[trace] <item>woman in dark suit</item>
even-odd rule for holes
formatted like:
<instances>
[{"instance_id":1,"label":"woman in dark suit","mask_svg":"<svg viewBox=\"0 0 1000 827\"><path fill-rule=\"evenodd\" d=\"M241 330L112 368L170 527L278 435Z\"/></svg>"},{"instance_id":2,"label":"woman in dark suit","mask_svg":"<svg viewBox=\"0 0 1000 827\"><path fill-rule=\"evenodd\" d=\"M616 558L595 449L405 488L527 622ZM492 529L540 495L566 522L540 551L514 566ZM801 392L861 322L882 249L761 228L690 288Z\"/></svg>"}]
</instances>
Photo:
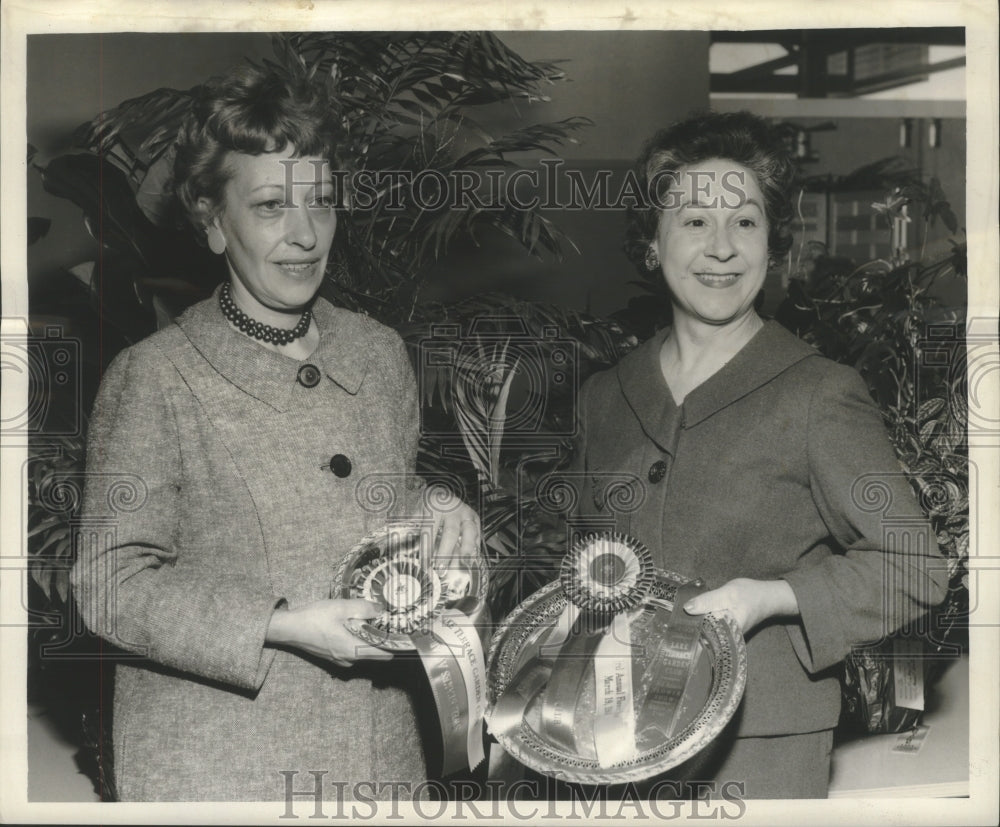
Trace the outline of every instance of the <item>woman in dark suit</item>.
<instances>
[{"instance_id":1,"label":"woman in dark suit","mask_svg":"<svg viewBox=\"0 0 1000 827\"><path fill-rule=\"evenodd\" d=\"M641 476L646 493L636 510L614 515L619 528L649 545L658 566L705 581L709 588L683 607L693 615L725 609L736 618L747 641L749 672L743 704L718 744L685 772L689 778L740 784L747 798L826 797L833 729L838 720L840 693L836 667L854 645L879 639L943 600L946 577L931 531L897 463L878 413L856 371L828 360L754 309L770 262L781 259L790 249L792 164L764 121L747 113L707 114L681 122L655 135L640 158L636 171L651 197L648 209L633 212L629 244L638 263L665 280L673 312L673 323L611 369L592 378L581 390L581 449L577 467L589 478L583 511L607 516L613 507L602 486L617 473Z\"/></svg>"},{"instance_id":2,"label":"woman in dark suit","mask_svg":"<svg viewBox=\"0 0 1000 827\"><path fill-rule=\"evenodd\" d=\"M386 515L367 510L358 485L373 478L397 486L397 516L421 518L430 511L441 532L439 548L474 555L478 546L478 518L460 501L422 497L412 477L418 441L417 392L405 348L395 331L317 298L338 221L331 167L339 125L323 84L286 79L248 66L208 85L178 136L176 190L197 232L228 262L228 278L209 300L196 305L167 327L118 355L103 377L89 432L84 523L103 526L93 542L83 543L71 582L86 624L131 655L117 662L114 710L114 775L123 801L286 800L291 792L311 791L325 799L406 797L428 775L407 668L382 651L365 645L345 627L349 618L372 618L379 607L362 600L329 599L334 570L345 554Z\"/></svg>"}]
</instances>

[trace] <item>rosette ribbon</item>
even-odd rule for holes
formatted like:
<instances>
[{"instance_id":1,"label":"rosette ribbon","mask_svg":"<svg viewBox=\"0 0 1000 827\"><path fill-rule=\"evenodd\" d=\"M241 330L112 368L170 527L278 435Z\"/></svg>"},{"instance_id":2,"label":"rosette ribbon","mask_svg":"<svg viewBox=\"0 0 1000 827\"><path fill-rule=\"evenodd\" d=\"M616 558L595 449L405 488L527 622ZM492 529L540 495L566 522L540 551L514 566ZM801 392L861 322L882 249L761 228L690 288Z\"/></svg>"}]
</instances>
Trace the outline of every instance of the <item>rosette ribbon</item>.
<instances>
[{"instance_id":1,"label":"rosette ribbon","mask_svg":"<svg viewBox=\"0 0 1000 827\"><path fill-rule=\"evenodd\" d=\"M468 568L459 566L436 571L429 563L430 534L425 524L392 525L363 539L342 561L334 582L334 596L365 598L384 607L381 615L366 622L348 622L347 627L368 644L395 651L417 651L428 678L438 715L443 747L442 774L447 775L465 768L474 769L484 758L482 728L486 705L486 678L484 653L479 631L488 621L486 602L486 568L481 558Z\"/></svg>"},{"instance_id":2,"label":"rosette ribbon","mask_svg":"<svg viewBox=\"0 0 1000 827\"><path fill-rule=\"evenodd\" d=\"M678 587L671 622L646 669L634 676L632 625L640 620L655 574L649 550L635 539L618 533L589 534L576 543L564 559L559 577L566 601L557 619L522 649L515 666L514 677L496 700L488 722L489 731L500 740L512 738L525 721L529 706L537 707L538 735L556 750L573 755L595 754L599 767L608 768L635 760L640 754L636 730L638 720L655 720L656 726L667 738L676 726L686 685L698 650L699 621L676 609L703 588L698 580ZM593 709L583 700L590 685L593 689Z\"/></svg>"}]
</instances>

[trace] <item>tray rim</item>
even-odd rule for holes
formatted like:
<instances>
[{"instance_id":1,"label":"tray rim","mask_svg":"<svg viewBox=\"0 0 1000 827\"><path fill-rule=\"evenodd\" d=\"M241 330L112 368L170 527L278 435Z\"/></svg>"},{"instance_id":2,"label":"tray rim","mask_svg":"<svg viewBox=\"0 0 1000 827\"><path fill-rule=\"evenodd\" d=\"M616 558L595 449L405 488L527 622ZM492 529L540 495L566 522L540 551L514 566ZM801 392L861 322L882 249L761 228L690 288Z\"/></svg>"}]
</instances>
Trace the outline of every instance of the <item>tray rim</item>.
<instances>
[{"instance_id":1,"label":"tray rim","mask_svg":"<svg viewBox=\"0 0 1000 827\"><path fill-rule=\"evenodd\" d=\"M523 743L505 733L493 734L502 747L514 758L533 770L564 781L588 784L611 784L641 781L663 773L693 757L717 737L733 717L742 700L747 678L747 662L746 645L739 625L729 612L710 612L702 617L718 640L727 640L730 646L730 670L732 678L728 692L721 687L722 679L717 669L713 669L712 688L708 701L692 722L666 743L677 743L664 756L652 762L637 759L607 768L601 768L595 759L580 757L574 759L574 765L555 766L544 761L530 743ZM487 657L488 704L486 716L488 720L506 684L497 686L497 660L510 629L517 625L517 621L547 601L556 600L557 616L565 605L566 597L562 597L563 606L557 605L562 588L558 580L547 584L523 601L500 623L491 639ZM657 582L676 588L692 580L674 572L657 569L655 575ZM721 704L713 719L702 721L706 711L715 702ZM673 609L673 601L656 598L657 602L666 602ZM554 755L560 751L555 747L548 747ZM531 736L538 738L537 734L528 729ZM523 720L519 731L526 729ZM702 640L707 636L703 628Z\"/></svg>"}]
</instances>

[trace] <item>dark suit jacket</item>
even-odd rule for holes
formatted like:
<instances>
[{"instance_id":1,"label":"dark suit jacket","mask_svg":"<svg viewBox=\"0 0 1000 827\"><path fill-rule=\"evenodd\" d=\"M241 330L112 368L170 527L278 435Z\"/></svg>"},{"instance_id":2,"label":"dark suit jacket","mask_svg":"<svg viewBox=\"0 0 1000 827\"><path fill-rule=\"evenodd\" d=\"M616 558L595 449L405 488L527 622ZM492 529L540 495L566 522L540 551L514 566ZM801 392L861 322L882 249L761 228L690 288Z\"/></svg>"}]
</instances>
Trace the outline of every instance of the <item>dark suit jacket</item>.
<instances>
[{"instance_id":1,"label":"dark suit jacket","mask_svg":"<svg viewBox=\"0 0 1000 827\"><path fill-rule=\"evenodd\" d=\"M579 402L581 448L575 469L582 474L580 513L583 520L608 520L648 545L658 566L718 586L733 578L784 579L793 587L802 618L768 622L748 638L748 682L737 726L739 736L803 733L835 726L841 706L836 666L856 643L875 640L942 601L947 578L934 538L895 457L878 412L856 371L828 360L774 322L767 322L741 352L676 406L659 368L659 351L666 333L654 337L615 366L585 383Z\"/></svg>"}]
</instances>

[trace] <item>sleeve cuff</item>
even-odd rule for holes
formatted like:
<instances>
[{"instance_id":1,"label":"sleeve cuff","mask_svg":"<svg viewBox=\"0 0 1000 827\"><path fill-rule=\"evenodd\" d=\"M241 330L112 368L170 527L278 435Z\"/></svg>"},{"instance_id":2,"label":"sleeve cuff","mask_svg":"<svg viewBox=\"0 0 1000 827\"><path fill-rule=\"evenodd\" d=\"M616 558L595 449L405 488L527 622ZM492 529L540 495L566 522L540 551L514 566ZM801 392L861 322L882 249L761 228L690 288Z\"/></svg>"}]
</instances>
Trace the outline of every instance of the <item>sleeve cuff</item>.
<instances>
[{"instance_id":1,"label":"sleeve cuff","mask_svg":"<svg viewBox=\"0 0 1000 827\"><path fill-rule=\"evenodd\" d=\"M194 673L244 689L255 691L262 685L276 653L274 649L265 646L267 629L274 610L280 601L273 596L260 595L246 601L227 600L225 607L211 613L217 622L180 624L174 616L172 623L164 623L161 617L156 625L165 632L158 636L160 643L156 651L151 653L153 659L175 668Z\"/></svg>"},{"instance_id":2,"label":"sleeve cuff","mask_svg":"<svg viewBox=\"0 0 1000 827\"><path fill-rule=\"evenodd\" d=\"M825 583L820 570L797 569L786 573L782 577L791 587L798 603L800 616L798 622L786 624L794 651L806 670L811 673L819 672L839 662L845 655L844 647L845 635L841 626L839 614L829 589Z\"/></svg>"},{"instance_id":3,"label":"sleeve cuff","mask_svg":"<svg viewBox=\"0 0 1000 827\"><path fill-rule=\"evenodd\" d=\"M265 645L267 631L273 611L286 602L284 598L278 599L268 597L249 605L243 634L234 630L230 651L232 655L230 683L256 691L260 689L278 650Z\"/></svg>"},{"instance_id":4,"label":"sleeve cuff","mask_svg":"<svg viewBox=\"0 0 1000 827\"><path fill-rule=\"evenodd\" d=\"M425 501L427 482L421 477L412 473L408 473L403 483L403 488L401 500L401 507L396 516L408 519L421 519L427 512Z\"/></svg>"},{"instance_id":5,"label":"sleeve cuff","mask_svg":"<svg viewBox=\"0 0 1000 827\"><path fill-rule=\"evenodd\" d=\"M266 646L266 636L272 614L276 610L287 607L288 603L284 597L272 602L271 610L265 614L263 624L259 631L260 649L259 661L250 688L256 691L260 689L277 653L277 649Z\"/></svg>"}]
</instances>

